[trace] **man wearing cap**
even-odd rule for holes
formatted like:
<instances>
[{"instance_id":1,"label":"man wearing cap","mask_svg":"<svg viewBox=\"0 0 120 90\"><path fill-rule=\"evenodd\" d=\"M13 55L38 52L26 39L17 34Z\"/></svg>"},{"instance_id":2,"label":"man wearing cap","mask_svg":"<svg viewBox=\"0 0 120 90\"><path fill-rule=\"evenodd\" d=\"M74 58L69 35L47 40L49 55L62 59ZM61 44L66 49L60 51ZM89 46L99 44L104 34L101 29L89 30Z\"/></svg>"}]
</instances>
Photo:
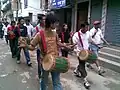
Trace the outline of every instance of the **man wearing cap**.
<instances>
[{"instance_id":1,"label":"man wearing cap","mask_svg":"<svg viewBox=\"0 0 120 90\"><path fill-rule=\"evenodd\" d=\"M90 46L90 50L92 50L97 56L98 58L98 52L101 47L101 45L104 41L108 46L109 44L104 38L103 34L102 33L102 29L101 31L100 26L101 22L100 21L96 21L92 24L94 24L94 26L90 31L90 40L91 38ZM98 74L100 75L106 71L101 70L101 68L99 64L99 62L97 59L95 63L98 68Z\"/></svg>"}]
</instances>

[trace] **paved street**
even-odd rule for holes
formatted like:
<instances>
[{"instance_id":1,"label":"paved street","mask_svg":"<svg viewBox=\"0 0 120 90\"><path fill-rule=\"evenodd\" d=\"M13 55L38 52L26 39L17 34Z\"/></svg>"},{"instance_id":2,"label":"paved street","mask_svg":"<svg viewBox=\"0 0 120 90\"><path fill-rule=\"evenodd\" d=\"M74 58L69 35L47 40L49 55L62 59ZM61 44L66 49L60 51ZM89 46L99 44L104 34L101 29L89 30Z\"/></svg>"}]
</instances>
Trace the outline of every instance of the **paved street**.
<instances>
[{"instance_id":1,"label":"paved street","mask_svg":"<svg viewBox=\"0 0 120 90\"><path fill-rule=\"evenodd\" d=\"M16 64L16 59L12 59L11 56L11 52L10 54L9 47L3 42L5 41L0 40L0 74L0 90L39 90L39 83L36 77L37 73L37 68L36 57L31 57L33 63L33 67L28 67L25 63L24 56L22 59L22 63L19 65ZM88 69L88 80L90 81L91 85L91 90L120 90L120 74L110 70L106 69L105 68L106 72L104 75L104 77L96 74L96 71L92 71ZM81 79L74 76L72 72L75 67L76 66L78 62L75 56L69 56L71 64L71 69L67 73L60 75L62 76L61 80L64 88L64 90L86 90L83 86L82 80ZM52 90L51 79L49 85L49 90Z\"/></svg>"}]
</instances>

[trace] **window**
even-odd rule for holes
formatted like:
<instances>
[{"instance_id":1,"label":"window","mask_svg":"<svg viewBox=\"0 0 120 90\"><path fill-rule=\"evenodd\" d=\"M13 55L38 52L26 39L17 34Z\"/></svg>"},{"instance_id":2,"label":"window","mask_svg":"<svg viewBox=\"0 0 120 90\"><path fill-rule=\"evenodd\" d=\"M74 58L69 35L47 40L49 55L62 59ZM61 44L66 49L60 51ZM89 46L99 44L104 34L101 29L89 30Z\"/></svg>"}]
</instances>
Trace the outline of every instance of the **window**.
<instances>
[{"instance_id":1,"label":"window","mask_svg":"<svg viewBox=\"0 0 120 90\"><path fill-rule=\"evenodd\" d=\"M28 0L24 0L24 8L25 10L28 6Z\"/></svg>"}]
</instances>

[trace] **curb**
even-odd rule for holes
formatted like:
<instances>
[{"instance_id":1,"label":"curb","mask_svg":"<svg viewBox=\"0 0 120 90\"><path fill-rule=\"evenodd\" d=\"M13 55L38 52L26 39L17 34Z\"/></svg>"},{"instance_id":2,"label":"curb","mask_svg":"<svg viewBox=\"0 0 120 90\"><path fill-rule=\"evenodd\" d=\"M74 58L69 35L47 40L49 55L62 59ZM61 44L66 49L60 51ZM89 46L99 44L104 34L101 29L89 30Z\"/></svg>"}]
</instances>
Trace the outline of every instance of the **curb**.
<instances>
[{"instance_id":1,"label":"curb","mask_svg":"<svg viewBox=\"0 0 120 90\"><path fill-rule=\"evenodd\" d=\"M110 60L99 57L98 59L100 62L101 66L105 67L106 68L110 69L116 72L120 73L120 63L114 62L115 61L110 61Z\"/></svg>"}]
</instances>

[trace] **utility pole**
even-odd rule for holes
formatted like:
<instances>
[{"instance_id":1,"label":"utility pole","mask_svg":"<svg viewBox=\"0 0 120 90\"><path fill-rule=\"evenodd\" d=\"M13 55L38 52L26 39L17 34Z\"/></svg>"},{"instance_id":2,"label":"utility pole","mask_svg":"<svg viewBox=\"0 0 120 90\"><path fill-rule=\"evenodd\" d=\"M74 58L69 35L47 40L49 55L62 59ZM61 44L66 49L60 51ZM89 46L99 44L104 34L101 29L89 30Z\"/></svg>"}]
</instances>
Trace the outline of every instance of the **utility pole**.
<instances>
[{"instance_id":1,"label":"utility pole","mask_svg":"<svg viewBox=\"0 0 120 90\"><path fill-rule=\"evenodd\" d=\"M2 18L1 13L1 6L2 8L1 4L1 0L0 1L0 20Z\"/></svg>"},{"instance_id":2,"label":"utility pole","mask_svg":"<svg viewBox=\"0 0 120 90\"><path fill-rule=\"evenodd\" d=\"M20 1L16 0L17 7L16 14L16 21L18 21L18 16L19 6L19 2Z\"/></svg>"},{"instance_id":3,"label":"utility pole","mask_svg":"<svg viewBox=\"0 0 120 90\"><path fill-rule=\"evenodd\" d=\"M74 0L76 1L72 0L70 1L74 1L74 8L72 8L72 18L71 23L72 21L72 27L71 28L72 32L76 32L77 26L77 4L78 0Z\"/></svg>"},{"instance_id":4,"label":"utility pole","mask_svg":"<svg viewBox=\"0 0 120 90\"><path fill-rule=\"evenodd\" d=\"M77 8L78 4L77 1L79 0L75 0L75 12L74 25L74 31L76 31L77 27Z\"/></svg>"}]
</instances>

